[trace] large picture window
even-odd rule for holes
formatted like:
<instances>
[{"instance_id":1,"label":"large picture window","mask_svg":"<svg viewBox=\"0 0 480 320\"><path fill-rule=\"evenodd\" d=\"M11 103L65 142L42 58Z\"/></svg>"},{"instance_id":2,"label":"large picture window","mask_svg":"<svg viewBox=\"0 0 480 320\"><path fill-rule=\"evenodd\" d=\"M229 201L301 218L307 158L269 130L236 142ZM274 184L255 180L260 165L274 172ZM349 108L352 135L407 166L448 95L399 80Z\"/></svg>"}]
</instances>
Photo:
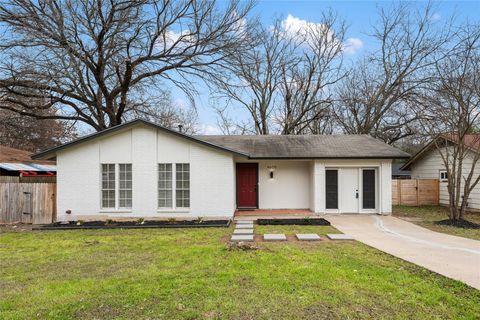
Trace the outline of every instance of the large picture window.
<instances>
[{"instance_id":1,"label":"large picture window","mask_svg":"<svg viewBox=\"0 0 480 320\"><path fill-rule=\"evenodd\" d=\"M115 181L116 177L115 172L115 164L102 164L102 199L101 204L102 202L102 208L115 208L116 203L115 188Z\"/></svg>"},{"instance_id":2,"label":"large picture window","mask_svg":"<svg viewBox=\"0 0 480 320\"><path fill-rule=\"evenodd\" d=\"M185 208L190 207L190 169L188 163L181 163L176 165L176 207Z\"/></svg>"},{"instance_id":3,"label":"large picture window","mask_svg":"<svg viewBox=\"0 0 480 320\"><path fill-rule=\"evenodd\" d=\"M119 208L132 208L132 164L119 164Z\"/></svg>"},{"instance_id":4,"label":"large picture window","mask_svg":"<svg viewBox=\"0 0 480 320\"><path fill-rule=\"evenodd\" d=\"M158 208L171 208L173 204L172 185L172 164L168 163L159 164L159 170L158 193Z\"/></svg>"}]
</instances>

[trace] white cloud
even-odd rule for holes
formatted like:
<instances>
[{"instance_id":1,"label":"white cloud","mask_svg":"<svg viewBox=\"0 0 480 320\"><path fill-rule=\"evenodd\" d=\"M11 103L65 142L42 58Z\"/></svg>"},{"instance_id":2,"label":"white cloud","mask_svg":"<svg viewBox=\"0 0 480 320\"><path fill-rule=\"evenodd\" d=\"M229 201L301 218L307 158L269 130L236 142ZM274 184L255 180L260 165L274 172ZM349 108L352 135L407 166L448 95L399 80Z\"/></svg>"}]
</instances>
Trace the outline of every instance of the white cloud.
<instances>
[{"instance_id":1,"label":"white cloud","mask_svg":"<svg viewBox=\"0 0 480 320\"><path fill-rule=\"evenodd\" d=\"M440 14L439 13L435 13L431 16L431 20L433 21L437 21L441 19L442 18Z\"/></svg>"},{"instance_id":2,"label":"white cloud","mask_svg":"<svg viewBox=\"0 0 480 320\"><path fill-rule=\"evenodd\" d=\"M325 29L328 27L321 23L310 22L293 16L289 14L286 19L282 21L281 26L285 35L293 39L298 38L302 41L307 41L307 42L315 40L310 36L310 30L317 30L321 32L327 31L328 36L333 40L334 36L333 32Z\"/></svg>"},{"instance_id":3,"label":"white cloud","mask_svg":"<svg viewBox=\"0 0 480 320\"><path fill-rule=\"evenodd\" d=\"M359 38L349 38L345 41L344 46L344 52L348 54L354 54L363 47L364 44L363 43Z\"/></svg>"},{"instance_id":4,"label":"white cloud","mask_svg":"<svg viewBox=\"0 0 480 320\"><path fill-rule=\"evenodd\" d=\"M333 30L329 30L325 24L312 22L293 16L289 14L286 19L283 20L281 24L282 32L288 37L295 39L299 39L300 42L309 42L311 43L319 39L312 38L310 31L317 31L316 34L322 33L326 35L331 43L336 44L340 44L336 38ZM358 38L348 38L342 45L344 53L349 54L353 54L363 47L363 42Z\"/></svg>"}]
</instances>

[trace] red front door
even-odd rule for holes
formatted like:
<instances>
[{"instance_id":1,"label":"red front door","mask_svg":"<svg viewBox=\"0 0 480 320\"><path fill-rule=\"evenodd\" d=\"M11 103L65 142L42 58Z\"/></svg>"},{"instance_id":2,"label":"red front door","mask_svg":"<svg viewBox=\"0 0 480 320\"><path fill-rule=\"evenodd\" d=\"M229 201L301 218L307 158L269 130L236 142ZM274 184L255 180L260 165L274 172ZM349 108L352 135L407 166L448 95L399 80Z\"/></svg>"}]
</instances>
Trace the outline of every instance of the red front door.
<instances>
[{"instance_id":1,"label":"red front door","mask_svg":"<svg viewBox=\"0 0 480 320\"><path fill-rule=\"evenodd\" d=\"M237 205L238 208L257 208L257 194L258 172L258 163L236 163L236 173Z\"/></svg>"}]
</instances>

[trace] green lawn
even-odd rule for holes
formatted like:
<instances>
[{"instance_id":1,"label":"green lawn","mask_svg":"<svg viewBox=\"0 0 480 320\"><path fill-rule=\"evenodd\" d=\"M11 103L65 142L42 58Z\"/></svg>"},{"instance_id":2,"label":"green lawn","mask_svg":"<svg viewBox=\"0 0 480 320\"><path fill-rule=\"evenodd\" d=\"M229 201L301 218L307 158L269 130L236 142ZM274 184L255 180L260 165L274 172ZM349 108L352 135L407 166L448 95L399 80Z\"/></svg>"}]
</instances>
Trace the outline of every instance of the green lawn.
<instances>
[{"instance_id":1,"label":"green lawn","mask_svg":"<svg viewBox=\"0 0 480 320\"><path fill-rule=\"evenodd\" d=\"M196 229L81 230L65 231L3 232L0 236L0 319L380 319L475 319L480 313L480 292L464 285L355 242L341 242L323 241L319 243L258 243L263 249L255 251L227 251L225 244L233 228L204 228ZM295 230L321 233L332 229L325 227L295 227Z\"/></svg>"},{"instance_id":2,"label":"green lawn","mask_svg":"<svg viewBox=\"0 0 480 320\"><path fill-rule=\"evenodd\" d=\"M451 226L437 224L436 222L444 220L448 218L448 208L437 206L424 206L420 207L398 206L393 206L393 215L405 219L421 226L435 231L449 234L468 238L480 240L480 229L469 229ZM480 224L480 213L466 213L465 219L475 223Z\"/></svg>"}]
</instances>

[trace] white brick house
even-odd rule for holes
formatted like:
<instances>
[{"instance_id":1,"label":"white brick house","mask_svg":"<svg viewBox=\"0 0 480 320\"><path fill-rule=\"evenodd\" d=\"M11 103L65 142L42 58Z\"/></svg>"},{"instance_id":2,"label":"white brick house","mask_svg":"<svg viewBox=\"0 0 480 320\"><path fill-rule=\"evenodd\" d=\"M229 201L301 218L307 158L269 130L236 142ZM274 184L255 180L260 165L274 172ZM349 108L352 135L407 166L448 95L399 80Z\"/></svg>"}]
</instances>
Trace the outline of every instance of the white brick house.
<instances>
[{"instance_id":1,"label":"white brick house","mask_svg":"<svg viewBox=\"0 0 480 320\"><path fill-rule=\"evenodd\" d=\"M190 136L141 120L135 120L40 153L34 156L38 159L57 159L57 216L59 221L84 219L135 218L231 218L237 209L308 209L317 214L332 213L370 213L391 214L391 163L393 158L407 158L409 155L370 137L359 135L315 136Z\"/></svg>"}]
</instances>

